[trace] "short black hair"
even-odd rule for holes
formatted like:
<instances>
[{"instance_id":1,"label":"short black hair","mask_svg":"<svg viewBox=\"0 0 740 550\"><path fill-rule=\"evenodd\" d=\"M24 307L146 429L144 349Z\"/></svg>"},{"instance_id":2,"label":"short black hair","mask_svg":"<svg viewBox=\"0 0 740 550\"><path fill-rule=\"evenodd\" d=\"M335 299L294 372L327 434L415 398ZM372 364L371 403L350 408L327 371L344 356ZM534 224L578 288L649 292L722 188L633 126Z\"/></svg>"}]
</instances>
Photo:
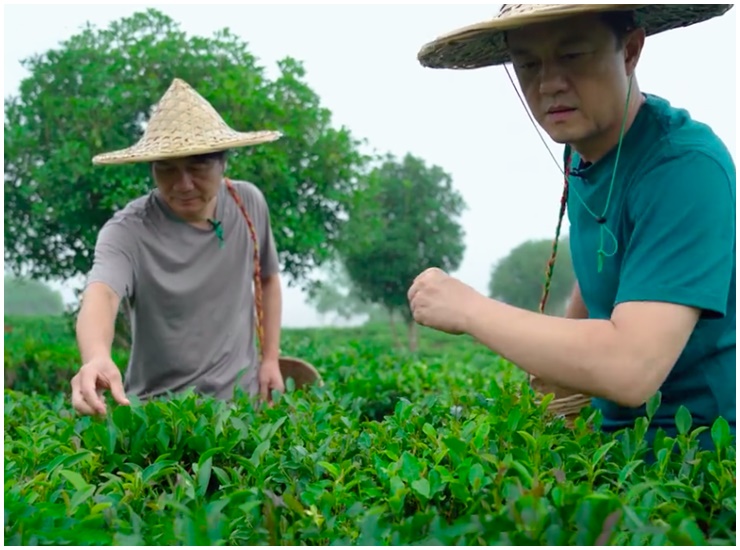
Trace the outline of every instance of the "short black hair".
<instances>
[{"instance_id":1,"label":"short black hair","mask_svg":"<svg viewBox=\"0 0 740 550\"><path fill-rule=\"evenodd\" d=\"M625 37L639 26L636 17L635 12L631 10L615 10L613 11L600 12L598 16L602 21L612 32L615 36L617 42L617 46L620 50L623 45ZM504 42L508 48L508 31L503 33Z\"/></svg>"},{"instance_id":2,"label":"short black hair","mask_svg":"<svg viewBox=\"0 0 740 550\"><path fill-rule=\"evenodd\" d=\"M197 163L201 162L204 163L208 163L210 161L219 161L225 163L227 159L229 152L228 150L224 150L215 152L200 154L188 155L181 157ZM149 163L151 165L152 169L157 162L166 162L166 159L161 161L153 161Z\"/></svg>"},{"instance_id":3,"label":"short black hair","mask_svg":"<svg viewBox=\"0 0 740 550\"><path fill-rule=\"evenodd\" d=\"M635 11L610 11L601 13L600 17L603 23L614 33L619 48L623 45L624 38L638 26L636 20Z\"/></svg>"},{"instance_id":4,"label":"short black hair","mask_svg":"<svg viewBox=\"0 0 740 550\"><path fill-rule=\"evenodd\" d=\"M213 160L224 161L227 159L229 151L224 149L223 151L219 151L208 153L196 155L192 155L190 158L197 161L206 161Z\"/></svg>"}]
</instances>

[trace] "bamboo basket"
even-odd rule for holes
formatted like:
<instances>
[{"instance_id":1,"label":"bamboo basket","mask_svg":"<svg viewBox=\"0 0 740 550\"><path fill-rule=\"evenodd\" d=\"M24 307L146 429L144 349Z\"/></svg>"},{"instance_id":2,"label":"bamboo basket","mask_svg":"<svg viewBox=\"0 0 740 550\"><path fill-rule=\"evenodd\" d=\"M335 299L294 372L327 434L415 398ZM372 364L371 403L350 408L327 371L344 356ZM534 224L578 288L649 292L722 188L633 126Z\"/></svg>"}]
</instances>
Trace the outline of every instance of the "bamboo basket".
<instances>
[{"instance_id":1,"label":"bamboo basket","mask_svg":"<svg viewBox=\"0 0 740 550\"><path fill-rule=\"evenodd\" d=\"M567 426L572 428L576 419L584 408L590 405L591 399L589 396L555 385L548 383L541 379L530 375L528 380L531 387L539 397L536 401L540 402L542 397L549 394L554 394L554 398L550 402L547 408L550 413L564 418Z\"/></svg>"},{"instance_id":2,"label":"bamboo basket","mask_svg":"<svg viewBox=\"0 0 740 550\"><path fill-rule=\"evenodd\" d=\"M254 249L254 277L255 311L260 359L264 349L264 334L261 279L259 248L255 229L243 203L229 179L225 179L228 191L237 204L248 226ZM314 384L323 386L323 380L318 371L312 364L298 357L281 356L279 358L279 367L284 381L291 377L294 381L296 390Z\"/></svg>"}]
</instances>

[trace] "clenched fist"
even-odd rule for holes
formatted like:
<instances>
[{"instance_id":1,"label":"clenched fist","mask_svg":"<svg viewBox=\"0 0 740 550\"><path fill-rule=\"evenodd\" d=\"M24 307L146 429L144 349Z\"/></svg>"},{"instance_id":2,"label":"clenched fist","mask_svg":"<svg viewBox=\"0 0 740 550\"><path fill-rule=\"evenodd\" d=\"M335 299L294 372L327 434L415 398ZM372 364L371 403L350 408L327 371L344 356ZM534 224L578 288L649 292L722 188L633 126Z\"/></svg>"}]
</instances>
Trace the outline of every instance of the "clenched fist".
<instances>
[{"instance_id":1,"label":"clenched fist","mask_svg":"<svg viewBox=\"0 0 740 550\"><path fill-rule=\"evenodd\" d=\"M452 334L463 334L469 332L470 320L483 296L469 286L454 278L437 268L432 268L425 271L416 278L408 293L408 297L414 320L421 325Z\"/></svg>"}]
</instances>

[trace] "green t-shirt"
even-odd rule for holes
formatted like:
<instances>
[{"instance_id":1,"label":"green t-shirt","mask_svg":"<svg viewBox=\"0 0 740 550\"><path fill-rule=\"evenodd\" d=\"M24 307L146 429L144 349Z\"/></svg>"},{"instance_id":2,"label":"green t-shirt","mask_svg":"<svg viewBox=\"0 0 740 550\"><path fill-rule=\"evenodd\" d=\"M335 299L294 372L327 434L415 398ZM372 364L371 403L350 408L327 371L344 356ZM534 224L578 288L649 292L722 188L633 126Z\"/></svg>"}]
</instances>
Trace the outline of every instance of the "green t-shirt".
<instances>
[{"instance_id":1,"label":"green t-shirt","mask_svg":"<svg viewBox=\"0 0 740 550\"><path fill-rule=\"evenodd\" d=\"M675 414L682 403L692 414L694 425L710 426L719 415L727 419L734 433L736 400L735 322L736 318L735 167L729 151L709 127L692 119L685 110L676 109L660 97L648 95L622 144L611 198L609 192L618 147L596 163L588 166L573 151L568 202L571 253L575 274L591 318L608 320L617 304L632 301L655 301L675 303L702 309L702 316L684 350L661 389L662 404L651 426L675 435ZM603 428L609 431L632 426L637 417L645 415L645 407L629 409L603 399L594 399L592 404L603 412ZM605 253L600 273L597 253L600 249Z\"/></svg>"}]
</instances>

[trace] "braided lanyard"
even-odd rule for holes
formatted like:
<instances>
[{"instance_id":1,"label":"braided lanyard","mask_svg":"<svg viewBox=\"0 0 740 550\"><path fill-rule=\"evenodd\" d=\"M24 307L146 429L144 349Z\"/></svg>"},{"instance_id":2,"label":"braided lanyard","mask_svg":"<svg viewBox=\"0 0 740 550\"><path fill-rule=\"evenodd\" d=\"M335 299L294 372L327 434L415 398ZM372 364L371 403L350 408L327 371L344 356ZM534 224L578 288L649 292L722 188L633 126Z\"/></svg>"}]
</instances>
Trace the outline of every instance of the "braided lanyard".
<instances>
[{"instance_id":1,"label":"braided lanyard","mask_svg":"<svg viewBox=\"0 0 740 550\"><path fill-rule=\"evenodd\" d=\"M229 178L224 178L227 189L239 208L247 224L254 247L254 252L253 256L254 266L255 302L256 308L257 330L260 358L262 357L264 348L264 338L263 315L261 273L259 250L257 235L252 220L248 214L243 202L237 192Z\"/></svg>"},{"instance_id":2,"label":"braided lanyard","mask_svg":"<svg viewBox=\"0 0 740 550\"><path fill-rule=\"evenodd\" d=\"M600 243L597 252L597 272L602 273L604 258L615 256L619 248L618 239L606 224L607 220L606 215L611 201L616 179L617 169L624 139L628 110L632 89L632 76L631 76L626 100L615 161L606 202L601 216L595 214L577 192L576 189L572 189L580 203L599 225L600 235ZM569 182L572 160L572 148L566 144L567 157L565 162L564 177L564 185L555 237L552 247L552 253L547 265L544 288L539 308L539 313L544 313L550 290L558 248L562 224L567 205L569 193L571 189ZM611 253L607 253L604 248L606 234L610 237L614 244L614 249Z\"/></svg>"},{"instance_id":3,"label":"braided lanyard","mask_svg":"<svg viewBox=\"0 0 740 550\"><path fill-rule=\"evenodd\" d=\"M558 248L562 225L566 210L569 193L569 179L571 168L571 160L572 154L569 146L567 147L568 153L565 166L564 179L564 185L555 237L553 241L551 256L547 264L544 288L539 307L539 312L544 314L547 301L549 296L552 279L558 251Z\"/></svg>"}]
</instances>

